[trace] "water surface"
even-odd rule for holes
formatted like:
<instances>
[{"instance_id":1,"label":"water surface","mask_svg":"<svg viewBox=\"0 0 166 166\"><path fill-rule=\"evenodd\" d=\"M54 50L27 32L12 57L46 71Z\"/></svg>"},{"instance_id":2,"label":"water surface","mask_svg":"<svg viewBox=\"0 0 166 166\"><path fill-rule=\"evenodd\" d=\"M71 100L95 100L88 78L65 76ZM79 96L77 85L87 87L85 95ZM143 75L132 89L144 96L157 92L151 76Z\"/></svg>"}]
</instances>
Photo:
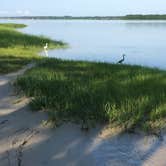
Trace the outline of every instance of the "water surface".
<instances>
[{"instance_id":1,"label":"water surface","mask_svg":"<svg viewBox=\"0 0 166 166\"><path fill-rule=\"evenodd\" d=\"M152 67L158 67L156 68L166 69L166 21L104 21L76 20L78 21L70 20L11 20L7 22L15 22L24 23L29 26L21 31L28 33L41 35L45 35L54 39L61 40L67 42L70 46L70 48L61 50L53 50L49 51L49 57L56 57L64 59L80 60L97 61L115 63L120 59L123 53L127 55L125 61L126 64L134 64ZM3 20L0 21L3 22Z\"/></svg>"}]
</instances>

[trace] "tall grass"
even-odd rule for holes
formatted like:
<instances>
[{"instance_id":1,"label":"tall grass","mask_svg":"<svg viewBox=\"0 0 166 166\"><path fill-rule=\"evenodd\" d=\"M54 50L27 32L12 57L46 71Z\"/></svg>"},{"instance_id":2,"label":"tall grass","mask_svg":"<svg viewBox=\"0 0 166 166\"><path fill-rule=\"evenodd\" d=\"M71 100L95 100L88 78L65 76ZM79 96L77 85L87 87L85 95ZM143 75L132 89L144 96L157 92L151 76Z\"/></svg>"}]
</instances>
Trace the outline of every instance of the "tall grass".
<instances>
[{"instance_id":1,"label":"tall grass","mask_svg":"<svg viewBox=\"0 0 166 166\"><path fill-rule=\"evenodd\" d=\"M23 24L0 24L0 73L7 73L12 71L17 70L33 60L37 59L39 58L38 53L38 52L42 50L45 43L48 43L50 48L55 48L64 47L64 43L60 41L55 41L45 37L24 34L14 29L17 28L22 28L26 26Z\"/></svg>"},{"instance_id":2,"label":"tall grass","mask_svg":"<svg viewBox=\"0 0 166 166\"><path fill-rule=\"evenodd\" d=\"M79 62L65 61L54 59L45 59L40 62L36 68L30 70L23 76L17 80L16 85L24 91L28 96L32 97L31 105L35 110L39 110L43 109L48 111L51 120L57 123L65 121L73 121L89 125L97 123L110 123L112 126L117 125L127 130L132 129L133 130L137 128L149 131L158 131L161 129L165 128L166 116L166 72L154 69L151 69L137 66L119 65L100 63Z\"/></svg>"}]
</instances>

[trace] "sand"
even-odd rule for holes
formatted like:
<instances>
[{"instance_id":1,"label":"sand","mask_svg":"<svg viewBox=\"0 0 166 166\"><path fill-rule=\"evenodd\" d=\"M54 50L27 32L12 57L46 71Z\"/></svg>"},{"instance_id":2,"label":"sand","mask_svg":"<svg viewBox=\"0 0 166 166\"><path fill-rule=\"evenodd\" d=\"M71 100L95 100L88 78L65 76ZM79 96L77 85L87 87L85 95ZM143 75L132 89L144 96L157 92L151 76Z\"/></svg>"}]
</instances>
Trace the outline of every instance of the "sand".
<instances>
[{"instance_id":1,"label":"sand","mask_svg":"<svg viewBox=\"0 0 166 166\"><path fill-rule=\"evenodd\" d=\"M11 74L0 76L0 166L166 166L166 136L163 135L162 139L154 136L147 136L143 134L126 134L128 133L120 134L113 134L107 131L104 126L98 126L88 132L82 132L79 125L68 123L56 128L52 128L44 123L48 118L46 112L32 112L28 106L28 100L24 97L20 98L14 93L14 89L12 83L18 75L20 75L29 68L33 66L31 64L22 70Z\"/></svg>"}]
</instances>

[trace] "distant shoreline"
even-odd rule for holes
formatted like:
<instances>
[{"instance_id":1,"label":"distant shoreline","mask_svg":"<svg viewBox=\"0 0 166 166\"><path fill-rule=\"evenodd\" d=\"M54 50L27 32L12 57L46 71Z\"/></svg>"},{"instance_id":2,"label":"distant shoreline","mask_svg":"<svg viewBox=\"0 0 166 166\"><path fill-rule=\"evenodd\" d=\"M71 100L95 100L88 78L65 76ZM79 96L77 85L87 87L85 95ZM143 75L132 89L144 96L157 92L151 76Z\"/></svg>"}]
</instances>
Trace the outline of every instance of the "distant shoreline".
<instances>
[{"instance_id":1,"label":"distant shoreline","mask_svg":"<svg viewBox=\"0 0 166 166\"><path fill-rule=\"evenodd\" d=\"M30 19L47 20L45 19L54 20L166 20L166 14L162 15L134 15L118 16L78 16L80 17L74 16L16 16L12 17L8 16L0 17L0 19Z\"/></svg>"}]
</instances>

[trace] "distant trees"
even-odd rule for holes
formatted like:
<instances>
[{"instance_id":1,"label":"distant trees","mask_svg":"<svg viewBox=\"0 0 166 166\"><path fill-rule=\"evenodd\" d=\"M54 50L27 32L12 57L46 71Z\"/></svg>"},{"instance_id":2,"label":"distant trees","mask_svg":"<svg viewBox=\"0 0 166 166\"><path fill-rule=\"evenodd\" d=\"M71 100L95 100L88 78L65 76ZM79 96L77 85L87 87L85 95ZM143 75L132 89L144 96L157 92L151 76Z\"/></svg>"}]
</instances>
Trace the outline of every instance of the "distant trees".
<instances>
[{"instance_id":1,"label":"distant trees","mask_svg":"<svg viewBox=\"0 0 166 166\"><path fill-rule=\"evenodd\" d=\"M140 15L127 15L122 18L125 19L134 19L147 20L154 20L152 19L157 20L165 20L166 19L166 15L142 15L138 14Z\"/></svg>"},{"instance_id":2,"label":"distant trees","mask_svg":"<svg viewBox=\"0 0 166 166\"><path fill-rule=\"evenodd\" d=\"M79 19L86 20L166 20L166 14L164 15L145 15L137 14L135 15L118 16L27 16L11 17L0 17L2 19L52 19L57 20L55 19L73 20L81 20Z\"/></svg>"}]
</instances>

